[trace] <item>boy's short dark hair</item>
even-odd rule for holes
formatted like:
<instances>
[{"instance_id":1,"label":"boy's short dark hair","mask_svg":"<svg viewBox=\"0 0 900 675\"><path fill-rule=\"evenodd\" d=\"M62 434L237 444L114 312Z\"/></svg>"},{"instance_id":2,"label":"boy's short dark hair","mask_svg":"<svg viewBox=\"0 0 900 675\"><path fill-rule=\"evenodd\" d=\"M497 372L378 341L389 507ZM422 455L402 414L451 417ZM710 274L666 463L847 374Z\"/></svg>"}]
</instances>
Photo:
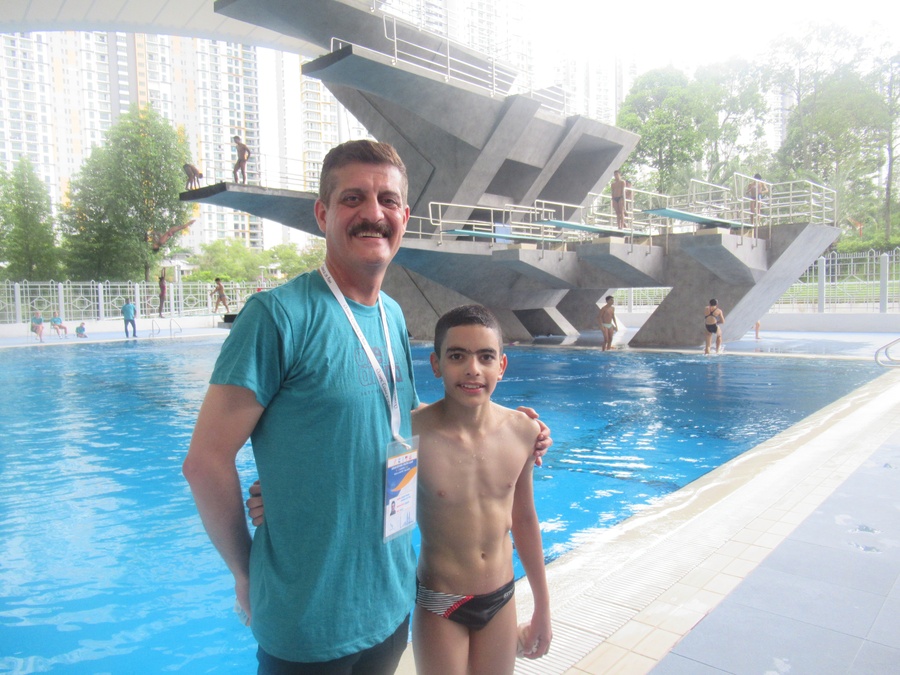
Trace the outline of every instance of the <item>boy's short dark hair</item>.
<instances>
[{"instance_id":1,"label":"boy's short dark hair","mask_svg":"<svg viewBox=\"0 0 900 675\"><path fill-rule=\"evenodd\" d=\"M407 202L408 190L408 179L405 165L397 152L390 144L366 140L355 140L343 143L331 149L324 158L320 179L319 192L319 198L326 206L330 205L330 199L335 187L333 172L349 164L359 163L377 165L390 165L396 167L401 173L401 194L404 206Z\"/></svg>"},{"instance_id":2,"label":"boy's short dark hair","mask_svg":"<svg viewBox=\"0 0 900 675\"><path fill-rule=\"evenodd\" d=\"M615 296L610 295L606 296L605 300L609 301L610 300L614 299L614 297Z\"/></svg>"},{"instance_id":3,"label":"boy's short dark hair","mask_svg":"<svg viewBox=\"0 0 900 675\"><path fill-rule=\"evenodd\" d=\"M454 327L473 325L481 325L497 332L501 353L503 344L503 336L501 327L496 317L486 307L476 304L457 307L450 310L440 317L435 328L434 351L439 357L443 343L449 330Z\"/></svg>"}]
</instances>

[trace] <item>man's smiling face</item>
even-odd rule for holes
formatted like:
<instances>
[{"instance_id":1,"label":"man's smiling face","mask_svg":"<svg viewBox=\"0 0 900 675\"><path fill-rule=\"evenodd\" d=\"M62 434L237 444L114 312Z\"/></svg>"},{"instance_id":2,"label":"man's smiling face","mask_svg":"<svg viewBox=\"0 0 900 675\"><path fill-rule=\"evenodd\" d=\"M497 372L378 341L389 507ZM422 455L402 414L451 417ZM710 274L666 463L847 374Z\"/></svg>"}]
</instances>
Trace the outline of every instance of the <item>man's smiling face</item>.
<instances>
[{"instance_id":1,"label":"man's smiling face","mask_svg":"<svg viewBox=\"0 0 900 675\"><path fill-rule=\"evenodd\" d=\"M399 249L409 216L409 208L404 202L402 176L399 169L389 164L352 163L334 170L334 188L327 204L318 199L315 211L320 230L325 234L328 266L334 272L360 270L367 268L384 270Z\"/></svg>"}]
</instances>

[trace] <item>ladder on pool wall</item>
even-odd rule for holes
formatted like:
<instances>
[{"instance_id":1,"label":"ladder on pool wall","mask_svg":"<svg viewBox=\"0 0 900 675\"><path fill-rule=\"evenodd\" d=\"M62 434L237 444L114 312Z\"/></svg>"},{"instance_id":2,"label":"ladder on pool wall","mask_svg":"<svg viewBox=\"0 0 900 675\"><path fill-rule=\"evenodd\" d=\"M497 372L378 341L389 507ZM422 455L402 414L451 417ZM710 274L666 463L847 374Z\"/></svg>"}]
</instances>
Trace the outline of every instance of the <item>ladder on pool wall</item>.
<instances>
[{"instance_id":1,"label":"ladder on pool wall","mask_svg":"<svg viewBox=\"0 0 900 675\"><path fill-rule=\"evenodd\" d=\"M893 357L890 353L891 348L900 345L900 337L877 350L874 357L877 364L886 367L900 367L900 358Z\"/></svg>"},{"instance_id":2,"label":"ladder on pool wall","mask_svg":"<svg viewBox=\"0 0 900 675\"><path fill-rule=\"evenodd\" d=\"M173 319L169 319L169 335L172 337L183 332L183 329L177 321ZM152 319L151 326L150 337L156 337L161 334L161 328L155 319Z\"/></svg>"}]
</instances>

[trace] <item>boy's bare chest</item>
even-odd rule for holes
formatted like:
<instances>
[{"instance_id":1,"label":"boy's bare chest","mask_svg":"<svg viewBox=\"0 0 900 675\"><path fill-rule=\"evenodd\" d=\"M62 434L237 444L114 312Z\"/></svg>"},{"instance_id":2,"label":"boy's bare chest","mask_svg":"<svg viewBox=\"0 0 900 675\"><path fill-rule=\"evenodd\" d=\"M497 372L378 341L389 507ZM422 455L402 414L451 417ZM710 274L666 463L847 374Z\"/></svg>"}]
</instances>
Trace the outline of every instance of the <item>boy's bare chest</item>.
<instances>
[{"instance_id":1,"label":"boy's bare chest","mask_svg":"<svg viewBox=\"0 0 900 675\"><path fill-rule=\"evenodd\" d=\"M483 445L446 442L422 448L420 454L419 488L426 498L438 500L448 505L457 502L504 499L512 495L524 460L519 454L494 443Z\"/></svg>"}]
</instances>

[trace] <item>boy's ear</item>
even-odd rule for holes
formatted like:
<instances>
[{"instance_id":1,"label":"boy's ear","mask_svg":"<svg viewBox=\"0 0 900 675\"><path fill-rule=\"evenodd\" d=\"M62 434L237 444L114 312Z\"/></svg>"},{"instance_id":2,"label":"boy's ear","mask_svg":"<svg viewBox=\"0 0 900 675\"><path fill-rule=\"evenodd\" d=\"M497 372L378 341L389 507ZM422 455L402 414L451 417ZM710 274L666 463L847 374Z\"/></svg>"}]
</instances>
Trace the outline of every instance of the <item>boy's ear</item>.
<instances>
[{"instance_id":1,"label":"boy's ear","mask_svg":"<svg viewBox=\"0 0 900 675\"><path fill-rule=\"evenodd\" d=\"M434 375L437 379L441 377L440 364L438 355L433 351L430 356L430 361Z\"/></svg>"},{"instance_id":2,"label":"boy's ear","mask_svg":"<svg viewBox=\"0 0 900 675\"><path fill-rule=\"evenodd\" d=\"M505 353L500 356L500 372L498 377L498 381L502 379L508 364L507 355Z\"/></svg>"}]
</instances>

